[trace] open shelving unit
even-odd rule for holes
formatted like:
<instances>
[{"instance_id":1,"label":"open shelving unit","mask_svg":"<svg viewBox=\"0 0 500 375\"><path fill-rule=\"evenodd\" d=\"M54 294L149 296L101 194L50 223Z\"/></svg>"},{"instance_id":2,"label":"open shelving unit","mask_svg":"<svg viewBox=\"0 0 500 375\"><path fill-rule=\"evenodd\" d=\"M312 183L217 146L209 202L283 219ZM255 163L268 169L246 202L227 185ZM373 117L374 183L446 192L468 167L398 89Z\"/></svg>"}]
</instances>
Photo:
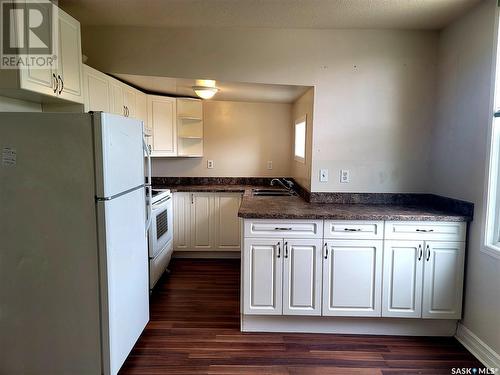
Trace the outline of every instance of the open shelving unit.
<instances>
[{"instance_id":1,"label":"open shelving unit","mask_svg":"<svg viewBox=\"0 0 500 375\"><path fill-rule=\"evenodd\" d=\"M203 116L202 101L198 99L186 98L177 98L177 128L178 156L187 157L203 157Z\"/></svg>"}]
</instances>

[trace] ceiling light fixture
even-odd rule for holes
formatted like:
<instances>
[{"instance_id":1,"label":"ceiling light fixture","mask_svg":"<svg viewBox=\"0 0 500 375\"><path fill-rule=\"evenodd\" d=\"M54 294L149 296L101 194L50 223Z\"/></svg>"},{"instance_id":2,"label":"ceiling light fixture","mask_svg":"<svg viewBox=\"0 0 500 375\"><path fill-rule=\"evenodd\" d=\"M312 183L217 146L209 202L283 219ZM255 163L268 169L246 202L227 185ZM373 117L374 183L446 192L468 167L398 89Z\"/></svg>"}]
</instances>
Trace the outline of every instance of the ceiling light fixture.
<instances>
[{"instance_id":1,"label":"ceiling light fixture","mask_svg":"<svg viewBox=\"0 0 500 375\"><path fill-rule=\"evenodd\" d=\"M203 99L210 99L220 90L216 87L200 86L192 86L192 88L196 95Z\"/></svg>"}]
</instances>

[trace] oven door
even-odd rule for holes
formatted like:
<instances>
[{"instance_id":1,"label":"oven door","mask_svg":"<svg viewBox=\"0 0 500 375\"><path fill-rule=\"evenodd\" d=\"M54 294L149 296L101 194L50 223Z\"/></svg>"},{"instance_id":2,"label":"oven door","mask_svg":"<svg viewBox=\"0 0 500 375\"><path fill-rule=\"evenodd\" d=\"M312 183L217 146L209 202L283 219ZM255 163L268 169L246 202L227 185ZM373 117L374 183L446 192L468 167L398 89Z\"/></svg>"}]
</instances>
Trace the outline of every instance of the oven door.
<instances>
[{"instance_id":1,"label":"oven door","mask_svg":"<svg viewBox=\"0 0 500 375\"><path fill-rule=\"evenodd\" d=\"M152 205L152 221L149 234L149 254L150 258L154 258L168 243L172 238L172 200L171 195Z\"/></svg>"}]
</instances>

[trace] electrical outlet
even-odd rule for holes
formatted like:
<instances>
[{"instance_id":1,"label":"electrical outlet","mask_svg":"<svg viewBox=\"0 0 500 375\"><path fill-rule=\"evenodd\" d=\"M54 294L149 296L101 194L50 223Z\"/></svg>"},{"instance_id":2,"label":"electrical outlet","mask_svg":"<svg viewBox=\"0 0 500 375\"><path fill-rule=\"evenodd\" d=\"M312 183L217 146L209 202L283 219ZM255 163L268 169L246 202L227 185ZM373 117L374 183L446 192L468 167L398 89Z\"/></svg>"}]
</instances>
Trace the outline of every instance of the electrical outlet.
<instances>
[{"instance_id":1,"label":"electrical outlet","mask_svg":"<svg viewBox=\"0 0 500 375\"><path fill-rule=\"evenodd\" d=\"M207 168L209 169L213 169L214 167L214 161L212 160L207 160Z\"/></svg>"},{"instance_id":2,"label":"electrical outlet","mask_svg":"<svg viewBox=\"0 0 500 375\"><path fill-rule=\"evenodd\" d=\"M350 170L341 170L340 173L340 182L343 183L350 183Z\"/></svg>"},{"instance_id":3,"label":"electrical outlet","mask_svg":"<svg viewBox=\"0 0 500 375\"><path fill-rule=\"evenodd\" d=\"M268 170L272 170L273 168L273 162L271 161L267 161L267 168Z\"/></svg>"},{"instance_id":4,"label":"electrical outlet","mask_svg":"<svg viewBox=\"0 0 500 375\"><path fill-rule=\"evenodd\" d=\"M320 182L328 182L328 169L320 169Z\"/></svg>"}]
</instances>

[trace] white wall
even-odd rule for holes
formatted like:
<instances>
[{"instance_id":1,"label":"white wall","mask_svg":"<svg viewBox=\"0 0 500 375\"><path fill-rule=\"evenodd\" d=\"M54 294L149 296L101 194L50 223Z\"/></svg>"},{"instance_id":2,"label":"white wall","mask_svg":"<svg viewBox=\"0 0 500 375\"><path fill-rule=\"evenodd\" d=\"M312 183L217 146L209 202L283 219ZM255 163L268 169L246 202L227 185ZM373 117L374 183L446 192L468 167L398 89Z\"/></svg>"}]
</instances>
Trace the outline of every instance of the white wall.
<instances>
[{"instance_id":1,"label":"white wall","mask_svg":"<svg viewBox=\"0 0 500 375\"><path fill-rule=\"evenodd\" d=\"M463 324L498 353L500 353L500 261L480 251L481 247L481 236L484 229L484 206L486 162L488 143L488 130L491 124L493 110L491 104L492 82L492 65L494 54L494 34L496 14L496 0L486 0L471 12L445 29L440 36L439 47L439 77L437 122L433 132L432 179L429 185L435 193L473 202L475 206L475 218L470 227L468 246L464 319Z\"/></svg>"},{"instance_id":2,"label":"white wall","mask_svg":"<svg viewBox=\"0 0 500 375\"><path fill-rule=\"evenodd\" d=\"M429 135L434 113L435 71L438 33L423 31L271 29L224 29L104 27L84 27L82 36L84 53L92 66L108 72L194 78L209 78L227 81L308 85L315 86L315 96L311 191L397 192L426 190L429 146ZM340 168L351 168L352 184L340 184L338 173ZM329 183L318 183L319 168L329 168L331 178Z\"/></svg>"},{"instance_id":3,"label":"white wall","mask_svg":"<svg viewBox=\"0 0 500 375\"><path fill-rule=\"evenodd\" d=\"M204 158L153 158L153 176L214 176L232 176L236 177L261 176L290 176L292 135L291 104L235 102L227 101L204 101ZM214 160L215 168L207 169L207 159ZM273 161L273 170L267 170L267 161Z\"/></svg>"}]
</instances>

